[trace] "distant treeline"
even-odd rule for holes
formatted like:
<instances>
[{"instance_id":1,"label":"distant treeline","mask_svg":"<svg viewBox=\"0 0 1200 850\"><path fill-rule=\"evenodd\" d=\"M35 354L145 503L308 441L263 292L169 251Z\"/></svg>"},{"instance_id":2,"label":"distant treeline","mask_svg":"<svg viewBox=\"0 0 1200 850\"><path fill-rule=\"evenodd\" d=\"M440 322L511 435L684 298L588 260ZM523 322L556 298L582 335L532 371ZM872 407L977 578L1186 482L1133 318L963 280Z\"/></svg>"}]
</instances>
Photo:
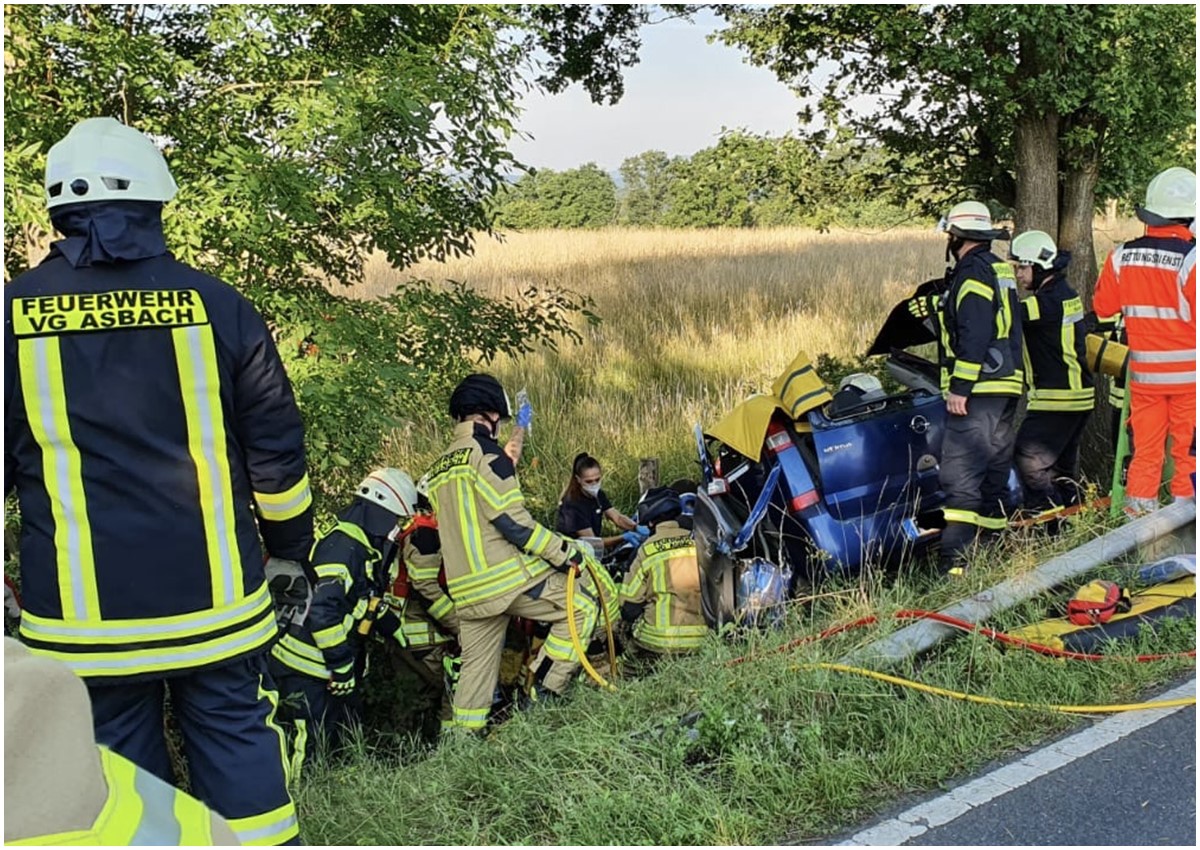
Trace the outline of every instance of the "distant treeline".
<instances>
[{"instance_id":1,"label":"distant treeline","mask_svg":"<svg viewBox=\"0 0 1200 850\"><path fill-rule=\"evenodd\" d=\"M626 159L619 168L622 186L593 162L565 171L537 170L502 189L495 200L495 225L514 229L593 228L615 225L682 227L889 226L914 217L937 201L909 187L902 192L887 176L897 165L895 156L842 138L823 143L791 136L771 137L736 131L724 133L716 145L686 157L671 157L660 151L648 151Z\"/></svg>"}]
</instances>

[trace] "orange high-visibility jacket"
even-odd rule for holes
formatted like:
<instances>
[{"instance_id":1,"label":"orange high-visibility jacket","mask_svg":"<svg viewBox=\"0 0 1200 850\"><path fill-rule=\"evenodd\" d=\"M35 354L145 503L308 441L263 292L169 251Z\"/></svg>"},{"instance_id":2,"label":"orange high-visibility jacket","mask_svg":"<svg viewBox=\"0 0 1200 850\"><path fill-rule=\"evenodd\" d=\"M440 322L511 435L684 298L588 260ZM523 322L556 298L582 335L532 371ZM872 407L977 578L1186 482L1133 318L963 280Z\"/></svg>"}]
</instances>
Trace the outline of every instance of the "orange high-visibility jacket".
<instances>
[{"instance_id":1,"label":"orange high-visibility jacket","mask_svg":"<svg viewBox=\"0 0 1200 850\"><path fill-rule=\"evenodd\" d=\"M1123 313L1130 347L1129 377L1131 386L1144 393L1167 395L1194 392L1196 379L1196 308L1195 239L1184 225L1147 226L1145 236L1117 246L1110 254L1098 280L1092 306L1101 320Z\"/></svg>"}]
</instances>

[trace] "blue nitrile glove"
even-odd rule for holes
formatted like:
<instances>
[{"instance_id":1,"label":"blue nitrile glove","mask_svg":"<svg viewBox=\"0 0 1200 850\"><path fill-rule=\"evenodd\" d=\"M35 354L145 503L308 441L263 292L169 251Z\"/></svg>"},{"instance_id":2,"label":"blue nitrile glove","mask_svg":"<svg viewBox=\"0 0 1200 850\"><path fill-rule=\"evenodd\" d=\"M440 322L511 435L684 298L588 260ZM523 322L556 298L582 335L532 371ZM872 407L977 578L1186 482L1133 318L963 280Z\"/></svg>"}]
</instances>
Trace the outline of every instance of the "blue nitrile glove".
<instances>
[{"instance_id":1,"label":"blue nitrile glove","mask_svg":"<svg viewBox=\"0 0 1200 850\"><path fill-rule=\"evenodd\" d=\"M647 538L636 531L624 531L621 537L629 544L635 548L640 547L644 543Z\"/></svg>"},{"instance_id":2,"label":"blue nitrile glove","mask_svg":"<svg viewBox=\"0 0 1200 850\"><path fill-rule=\"evenodd\" d=\"M532 422L533 416L533 408L529 402L525 401L518 409L516 413L515 420L516 425L525 429L528 431Z\"/></svg>"},{"instance_id":3,"label":"blue nitrile glove","mask_svg":"<svg viewBox=\"0 0 1200 850\"><path fill-rule=\"evenodd\" d=\"M651 530L647 526L638 524L634 531L644 539L648 539L651 535Z\"/></svg>"}]
</instances>

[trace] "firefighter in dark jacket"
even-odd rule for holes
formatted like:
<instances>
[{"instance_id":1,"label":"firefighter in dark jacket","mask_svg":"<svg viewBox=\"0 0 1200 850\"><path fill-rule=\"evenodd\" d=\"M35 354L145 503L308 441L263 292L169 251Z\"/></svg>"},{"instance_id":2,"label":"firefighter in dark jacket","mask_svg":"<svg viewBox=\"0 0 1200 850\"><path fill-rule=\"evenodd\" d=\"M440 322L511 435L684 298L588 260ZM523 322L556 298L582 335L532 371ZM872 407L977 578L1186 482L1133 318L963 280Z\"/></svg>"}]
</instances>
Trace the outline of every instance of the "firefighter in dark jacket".
<instances>
[{"instance_id":1,"label":"firefighter in dark jacket","mask_svg":"<svg viewBox=\"0 0 1200 850\"><path fill-rule=\"evenodd\" d=\"M1094 405L1094 381L1086 366L1086 334L1082 301L1064 279L1070 255L1059 251L1050 235L1035 229L1016 236L1010 245L1010 260L1014 263L1017 282L1026 295L1021 302L1025 370L1030 385L1026 416L1017 434L1014 458L1024 489L1023 508L1038 511L1078 503L1080 440Z\"/></svg>"},{"instance_id":2,"label":"firefighter in dark jacket","mask_svg":"<svg viewBox=\"0 0 1200 850\"><path fill-rule=\"evenodd\" d=\"M88 685L98 742L169 782L173 776L163 728L164 690L179 723L193 793L225 818L243 843L272 844L298 842L296 813L287 789L282 735L274 720L277 698L267 675L267 649L276 635L276 618L264 574L260 533L268 555L304 561L312 542L312 517L301 418L270 333L254 307L231 287L175 260L166 249L160 212L177 190L164 159L149 138L109 117L81 121L48 152L45 184L52 223L63 236L43 262L5 287L5 491L17 491L22 519L20 562L24 611L19 634L32 651L67 663Z\"/></svg>"},{"instance_id":3,"label":"firefighter in dark jacket","mask_svg":"<svg viewBox=\"0 0 1200 850\"><path fill-rule=\"evenodd\" d=\"M965 557L980 531L997 532L1005 527L1007 484L1013 458L1015 410L1023 390L1021 320L1013 268L990 251L991 240L1008 237L1005 231L995 229L986 205L969 200L952 207L945 220L949 253L956 261L939 305L939 350L947 416L939 475L946 501L943 512L947 524L941 539L940 569L946 575L961 575L966 569Z\"/></svg>"},{"instance_id":4,"label":"firefighter in dark jacket","mask_svg":"<svg viewBox=\"0 0 1200 850\"><path fill-rule=\"evenodd\" d=\"M304 624L290 628L271 650L271 672L285 701L283 719L293 728L292 764L298 768L319 737L326 736L331 744L337 743L343 730L359 722L361 709L360 684L366 672L366 642L386 589L390 586L398 541L408 519L414 514L417 497L415 486L407 474L391 467L373 471L357 486L353 502L339 513L336 525L317 542L310 557L315 579L312 603Z\"/></svg>"}]
</instances>

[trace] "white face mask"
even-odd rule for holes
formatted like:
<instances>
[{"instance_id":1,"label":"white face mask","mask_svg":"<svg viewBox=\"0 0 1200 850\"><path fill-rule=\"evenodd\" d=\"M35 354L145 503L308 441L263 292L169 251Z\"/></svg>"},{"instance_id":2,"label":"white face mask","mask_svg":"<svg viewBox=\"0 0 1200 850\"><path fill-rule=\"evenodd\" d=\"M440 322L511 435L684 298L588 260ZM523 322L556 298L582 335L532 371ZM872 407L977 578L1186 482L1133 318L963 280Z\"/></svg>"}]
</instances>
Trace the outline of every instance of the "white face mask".
<instances>
[{"instance_id":1,"label":"white face mask","mask_svg":"<svg viewBox=\"0 0 1200 850\"><path fill-rule=\"evenodd\" d=\"M600 493L601 487L599 483L593 485L581 484L582 491L587 495L594 498Z\"/></svg>"}]
</instances>

